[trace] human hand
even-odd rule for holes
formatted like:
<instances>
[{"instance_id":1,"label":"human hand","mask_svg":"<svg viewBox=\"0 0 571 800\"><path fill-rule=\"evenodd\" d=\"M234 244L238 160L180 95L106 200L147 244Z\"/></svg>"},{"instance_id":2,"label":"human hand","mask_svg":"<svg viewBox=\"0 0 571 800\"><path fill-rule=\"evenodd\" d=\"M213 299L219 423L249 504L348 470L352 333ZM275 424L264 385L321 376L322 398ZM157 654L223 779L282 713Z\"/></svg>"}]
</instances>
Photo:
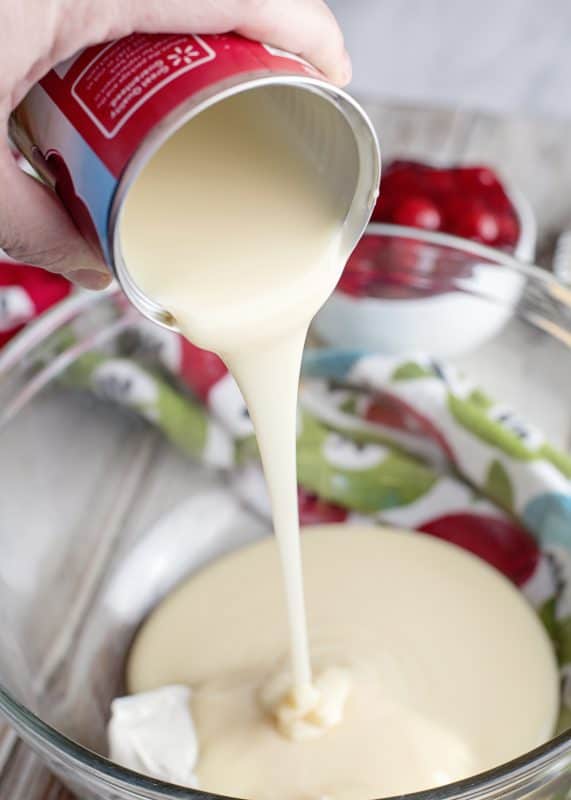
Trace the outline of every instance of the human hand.
<instances>
[{"instance_id":1,"label":"human hand","mask_svg":"<svg viewBox=\"0 0 571 800\"><path fill-rule=\"evenodd\" d=\"M266 42L303 56L335 83L342 85L350 81L351 67L340 30L324 0L20 0L16 5L10 0L0 0L0 21L3 37L0 59L0 121L6 130L9 114L27 92L51 67L89 45L125 36L134 32L205 33L237 32L250 38ZM103 288L111 281L107 268L80 235L54 193L19 169L9 148L7 138L3 137L0 142L0 245L11 257L64 275L79 285L92 289Z\"/></svg>"}]
</instances>

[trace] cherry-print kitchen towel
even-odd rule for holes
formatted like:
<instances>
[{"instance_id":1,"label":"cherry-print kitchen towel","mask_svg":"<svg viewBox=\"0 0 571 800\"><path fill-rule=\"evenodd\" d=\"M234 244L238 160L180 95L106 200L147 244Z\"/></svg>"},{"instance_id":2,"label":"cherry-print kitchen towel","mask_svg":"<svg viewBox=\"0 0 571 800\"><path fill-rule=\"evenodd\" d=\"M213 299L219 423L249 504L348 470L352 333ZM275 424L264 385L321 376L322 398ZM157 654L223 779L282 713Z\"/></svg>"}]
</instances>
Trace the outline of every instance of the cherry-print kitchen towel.
<instances>
[{"instance_id":1,"label":"cherry-print kitchen towel","mask_svg":"<svg viewBox=\"0 0 571 800\"><path fill-rule=\"evenodd\" d=\"M488 561L522 589L543 619L557 649L563 680L562 728L571 722L571 459L545 441L543 435L450 366L421 355L406 358L354 352L316 350L306 355L300 401L297 447L300 517L304 524L351 520L413 529L456 543ZM269 517L269 506L252 426L240 392L220 359L147 322L138 320L118 338L115 352L91 350L76 360L61 378L69 388L90 390L143 416L187 454L227 473L232 487L249 507ZM61 348L67 348L76 339L72 325L61 334Z\"/></svg>"}]
</instances>

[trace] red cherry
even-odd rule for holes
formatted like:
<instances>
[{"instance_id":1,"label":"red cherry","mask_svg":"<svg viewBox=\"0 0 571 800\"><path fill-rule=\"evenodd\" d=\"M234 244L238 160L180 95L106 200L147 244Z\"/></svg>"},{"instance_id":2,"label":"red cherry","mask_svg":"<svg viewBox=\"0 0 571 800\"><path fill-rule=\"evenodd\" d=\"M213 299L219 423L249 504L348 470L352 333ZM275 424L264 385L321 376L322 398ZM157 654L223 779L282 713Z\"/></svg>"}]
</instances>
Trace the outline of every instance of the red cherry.
<instances>
[{"instance_id":1,"label":"red cherry","mask_svg":"<svg viewBox=\"0 0 571 800\"><path fill-rule=\"evenodd\" d=\"M397 224L405 226L414 227L430 230L439 230L442 221L440 212L436 205L428 198L420 195L409 197L403 200L393 209L392 220Z\"/></svg>"},{"instance_id":2,"label":"red cherry","mask_svg":"<svg viewBox=\"0 0 571 800\"><path fill-rule=\"evenodd\" d=\"M466 218L464 222L464 226L460 226L460 231L463 227L463 235L479 240L485 243L492 243L497 240L499 232L499 227L496 217L490 212L482 209L472 211Z\"/></svg>"},{"instance_id":3,"label":"red cherry","mask_svg":"<svg viewBox=\"0 0 571 800\"><path fill-rule=\"evenodd\" d=\"M222 378L226 375L228 370L220 358L215 354L192 345L184 338L182 344L182 356L181 377L195 395L201 400L205 402L212 387Z\"/></svg>"},{"instance_id":4,"label":"red cherry","mask_svg":"<svg viewBox=\"0 0 571 800\"><path fill-rule=\"evenodd\" d=\"M520 229L517 219L513 213L507 212L498 217L499 230L496 244L504 246L515 246L519 238Z\"/></svg>"},{"instance_id":5,"label":"red cherry","mask_svg":"<svg viewBox=\"0 0 571 800\"><path fill-rule=\"evenodd\" d=\"M399 159L392 162L384 170L380 196L372 216L373 220L393 223L430 230L443 230L476 241L506 249L515 247L520 235L519 225L512 204L495 172L489 167L480 165L467 167L435 168L417 161ZM349 290L357 294L364 292L363 282ZM446 290L435 286L433 293Z\"/></svg>"},{"instance_id":6,"label":"red cherry","mask_svg":"<svg viewBox=\"0 0 571 800\"><path fill-rule=\"evenodd\" d=\"M348 261L337 288L346 293L355 296L367 296L369 286L380 278L377 267L378 254L384 240L381 236L365 235L358 243Z\"/></svg>"},{"instance_id":7,"label":"red cherry","mask_svg":"<svg viewBox=\"0 0 571 800\"><path fill-rule=\"evenodd\" d=\"M380 195L388 199L391 203L397 199L419 191L418 190L421 186L428 167L417 162L398 160L391 163L384 171L381 180Z\"/></svg>"},{"instance_id":8,"label":"red cherry","mask_svg":"<svg viewBox=\"0 0 571 800\"><path fill-rule=\"evenodd\" d=\"M387 241L386 237L374 234L365 234L358 242L349 259L348 265L352 271L363 271L367 272L376 268L378 260L378 256Z\"/></svg>"},{"instance_id":9,"label":"red cherry","mask_svg":"<svg viewBox=\"0 0 571 800\"><path fill-rule=\"evenodd\" d=\"M408 300L416 298L420 298L428 296L427 292L416 288L403 285L391 285L385 278L385 282L380 281L369 288L368 296L379 299Z\"/></svg>"},{"instance_id":10,"label":"red cherry","mask_svg":"<svg viewBox=\"0 0 571 800\"><path fill-rule=\"evenodd\" d=\"M455 169L437 168L418 162L395 161L384 171L382 185L385 192L394 192L398 190L399 194L414 193L421 193L433 199L450 193L455 190Z\"/></svg>"},{"instance_id":11,"label":"red cherry","mask_svg":"<svg viewBox=\"0 0 571 800\"><path fill-rule=\"evenodd\" d=\"M421 195L430 200L453 191L454 185L453 171L433 168L420 162L404 160L395 160L384 169L381 184L380 196L372 216L372 220L383 221L393 221L392 214L395 209L413 196ZM416 227L424 227L431 229L429 225L423 225L417 222Z\"/></svg>"},{"instance_id":12,"label":"red cherry","mask_svg":"<svg viewBox=\"0 0 571 800\"><path fill-rule=\"evenodd\" d=\"M390 238L367 234L358 245L348 263L338 286L338 290L355 297L372 297L390 299L402 299L432 296L455 289L455 280L461 273L459 267L452 275L433 247L409 238Z\"/></svg>"},{"instance_id":13,"label":"red cherry","mask_svg":"<svg viewBox=\"0 0 571 800\"><path fill-rule=\"evenodd\" d=\"M402 238L388 242L387 255L379 259L379 267L384 281L406 286L414 291L414 296L427 297L455 290L456 278L465 276L466 268L466 263L451 262L449 258L444 252L430 244L406 238Z\"/></svg>"},{"instance_id":14,"label":"red cherry","mask_svg":"<svg viewBox=\"0 0 571 800\"><path fill-rule=\"evenodd\" d=\"M514 208L504 189L500 186L495 188L491 188L484 193L482 195L488 208L498 214L506 213L509 214L514 214Z\"/></svg>"},{"instance_id":15,"label":"red cherry","mask_svg":"<svg viewBox=\"0 0 571 800\"><path fill-rule=\"evenodd\" d=\"M338 287L345 293L358 297L364 296L402 298L417 296L418 292L414 286L418 276L416 269L422 246L412 240L399 239L394 240L374 235L366 235L361 239L349 261Z\"/></svg>"},{"instance_id":16,"label":"red cherry","mask_svg":"<svg viewBox=\"0 0 571 800\"><path fill-rule=\"evenodd\" d=\"M423 178L431 168L419 161L396 159L389 163L383 170L382 180L390 182L394 181L398 183L400 181L412 183L413 182L417 183L423 180Z\"/></svg>"},{"instance_id":17,"label":"red cherry","mask_svg":"<svg viewBox=\"0 0 571 800\"><path fill-rule=\"evenodd\" d=\"M321 499L316 495L307 491L302 487L298 485L298 498L300 523L303 525L309 525L340 522L344 522L348 516L348 512L345 508L328 502Z\"/></svg>"},{"instance_id":18,"label":"red cherry","mask_svg":"<svg viewBox=\"0 0 571 800\"><path fill-rule=\"evenodd\" d=\"M392 203L398 198L404 197L418 190L418 182L414 174L404 170L403 171L395 172L388 175L384 175L381 180L380 191L380 197L383 197Z\"/></svg>"},{"instance_id":19,"label":"red cherry","mask_svg":"<svg viewBox=\"0 0 571 800\"><path fill-rule=\"evenodd\" d=\"M480 202L461 197L455 198L448 206L446 216L451 232L468 239L488 244L494 243L498 239L499 227L497 217Z\"/></svg>"},{"instance_id":20,"label":"red cherry","mask_svg":"<svg viewBox=\"0 0 571 800\"><path fill-rule=\"evenodd\" d=\"M389 222L391 217L393 207L395 200L394 196L383 188L378 198L371 217L372 221L383 222Z\"/></svg>"},{"instance_id":21,"label":"red cherry","mask_svg":"<svg viewBox=\"0 0 571 800\"><path fill-rule=\"evenodd\" d=\"M501 188L500 182L496 174L491 168L484 166L468 167L458 168L457 173L457 183L460 188L473 194L477 194L483 190L491 188Z\"/></svg>"},{"instance_id":22,"label":"red cherry","mask_svg":"<svg viewBox=\"0 0 571 800\"><path fill-rule=\"evenodd\" d=\"M337 286L337 291L355 298L362 298L368 295L371 280L368 279L360 275L355 275L345 272L342 276Z\"/></svg>"},{"instance_id":23,"label":"red cherry","mask_svg":"<svg viewBox=\"0 0 571 800\"><path fill-rule=\"evenodd\" d=\"M438 196L439 197L448 195L455 191L456 186L455 177L455 169L434 168L424 175L425 188L428 194L432 197Z\"/></svg>"},{"instance_id":24,"label":"red cherry","mask_svg":"<svg viewBox=\"0 0 571 800\"><path fill-rule=\"evenodd\" d=\"M518 585L524 584L533 573L540 557L539 548L531 536L514 522L488 516L465 513L444 515L419 527L420 531L455 544L473 553L489 563Z\"/></svg>"}]
</instances>

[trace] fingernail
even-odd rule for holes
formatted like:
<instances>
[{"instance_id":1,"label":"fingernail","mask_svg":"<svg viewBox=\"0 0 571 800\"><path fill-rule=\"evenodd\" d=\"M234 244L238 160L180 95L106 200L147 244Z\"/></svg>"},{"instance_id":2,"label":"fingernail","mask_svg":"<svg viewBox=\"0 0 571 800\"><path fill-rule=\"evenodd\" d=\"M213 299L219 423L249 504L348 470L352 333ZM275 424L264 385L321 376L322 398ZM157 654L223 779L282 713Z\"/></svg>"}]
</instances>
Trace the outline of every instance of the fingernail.
<instances>
[{"instance_id":1,"label":"fingernail","mask_svg":"<svg viewBox=\"0 0 571 800\"><path fill-rule=\"evenodd\" d=\"M101 290L105 288L110 284L112 279L109 273L87 269L78 269L68 274L67 277L74 283L84 288L91 290Z\"/></svg>"}]
</instances>

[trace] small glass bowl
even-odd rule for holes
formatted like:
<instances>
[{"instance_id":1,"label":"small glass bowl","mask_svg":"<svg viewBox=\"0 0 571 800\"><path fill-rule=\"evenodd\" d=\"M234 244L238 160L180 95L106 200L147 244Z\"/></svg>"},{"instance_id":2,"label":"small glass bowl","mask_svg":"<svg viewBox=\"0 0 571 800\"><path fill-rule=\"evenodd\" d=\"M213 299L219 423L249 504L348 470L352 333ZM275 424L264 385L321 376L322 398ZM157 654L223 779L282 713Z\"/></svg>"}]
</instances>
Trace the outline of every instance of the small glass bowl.
<instances>
[{"instance_id":1,"label":"small glass bowl","mask_svg":"<svg viewBox=\"0 0 571 800\"><path fill-rule=\"evenodd\" d=\"M525 288L525 280L519 271L509 268L513 257L480 245L462 248L454 245L460 240L448 234L425 232L385 223L371 223L352 256L338 287L316 317L314 327L321 340L329 346L365 348L393 354L409 353L421 349L436 357L457 356L475 349L497 334L509 319Z\"/></svg>"}]
</instances>

